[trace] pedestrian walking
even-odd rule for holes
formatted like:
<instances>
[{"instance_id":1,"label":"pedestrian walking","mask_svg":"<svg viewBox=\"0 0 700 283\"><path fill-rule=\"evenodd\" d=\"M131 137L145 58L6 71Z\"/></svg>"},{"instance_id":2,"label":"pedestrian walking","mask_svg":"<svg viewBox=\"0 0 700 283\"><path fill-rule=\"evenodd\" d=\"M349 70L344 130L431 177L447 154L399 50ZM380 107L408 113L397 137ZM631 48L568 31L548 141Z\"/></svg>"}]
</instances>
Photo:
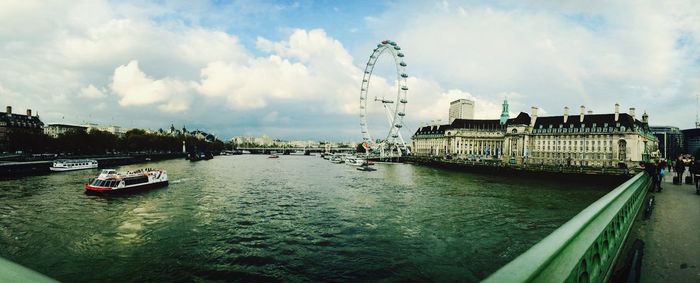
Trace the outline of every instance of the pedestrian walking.
<instances>
[{"instance_id":1,"label":"pedestrian walking","mask_svg":"<svg viewBox=\"0 0 700 283\"><path fill-rule=\"evenodd\" d=\"M652 161L644 164L643 163L644 169L644 171L648 173L650 176L652 180L649 190L653 192L653 191L657 190L657 188L659 176L657 167L654 161Z\"/></svg>"},{"instance_id":2,"label":"pedestrian walking","mask_svg":"<svg viewBox=\"0 0 700 283\"><path fill-rule=\"evenodd\" d=\"M657 185L656 188L658 192L661 192L663 188L661 187L662 181L665 175L666 171L666 165L665 165L663 160L658 160L657 163L657 165L659 177L657 181Z\"/></svg>"},{"instance_id":3,"label":"pedestrian walking","mask_svg":"<svg viewBox=\"0 0 700 283\"><path fill-rule=\"evenodd\" d=\"M674 170L676 171L676 175L678 176L678 183L679 185L683 183L683 174L685 170L685 166L683 161L680 156L679 157L675 162Z\"/></svg>"},{"instance_id":4,"label":"pedestrian walking","mask_svg":"<svg viewBox=\"0 0 700 283\"><path fill-rule=\"evenodd\" d=\"M694 161L690 168L690 173L693 177L694 182L696 189L696 190L700 189L700 180L699 182L700 176L700 160L695 160L697 161Z\"/></svg>"}]
</instances>

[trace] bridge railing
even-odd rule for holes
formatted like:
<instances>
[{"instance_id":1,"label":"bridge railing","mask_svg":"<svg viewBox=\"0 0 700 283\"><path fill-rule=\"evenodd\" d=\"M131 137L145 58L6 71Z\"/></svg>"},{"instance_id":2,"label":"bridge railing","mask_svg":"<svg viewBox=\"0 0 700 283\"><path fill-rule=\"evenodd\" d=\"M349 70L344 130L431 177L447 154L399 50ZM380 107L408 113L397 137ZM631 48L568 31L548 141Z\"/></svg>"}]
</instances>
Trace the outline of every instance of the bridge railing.
<instances>
[{"instance_id":1,"label":"bridge railing","mask_svg":"<svg viewBox=\"0 0 700 283\"><path fill-rule=\"evenodd\" d=\"M58 282L39 273L0 257L0 282Z\"/></svg>"},{"instance_id":2,"label":"bridge railing","mask_svg":"<svg viewBox=\"0 0 700 283\"><path fill-rule=\"evenodd\" d=\"M521 255L484 280L485 282L603 282L607 280L611 274L612 269L638 212L645 198L648 187L651 181L649 175L643 172L636 175L586 208L573 218Z\"/></svg>"}]
</instances>

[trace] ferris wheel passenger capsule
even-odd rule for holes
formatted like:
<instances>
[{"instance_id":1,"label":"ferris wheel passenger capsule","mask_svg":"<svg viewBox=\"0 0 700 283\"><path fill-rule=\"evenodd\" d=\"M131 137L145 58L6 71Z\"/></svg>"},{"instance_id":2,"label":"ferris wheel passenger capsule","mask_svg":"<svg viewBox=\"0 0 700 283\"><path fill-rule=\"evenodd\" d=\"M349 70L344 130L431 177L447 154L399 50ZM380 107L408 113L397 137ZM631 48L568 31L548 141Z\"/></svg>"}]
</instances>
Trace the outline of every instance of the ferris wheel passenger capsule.
<instances>
[{"instance_id":1,"label":"ferris wheel passenger capsule","mask_svg":"<svg viewBox=\"0 0 700 283\"><path fill-rule=\"evenodd\" d=\"M400 62L400 64L399 65L403 67L406 67L408 65L404 62Z\"/></svg>"},{"instance_id":2,"label":"ferris wheel passenger capsule","mask_svg":"<svg viewBox=\"0 0 700 283\"><path fill-rule=\"evenodd\" d=\"M402 78L406 78L409 76L405 73L402 73L401 76Z\"/></svg>"},{"instance_id":3,"label":"ferris wheel passenger capsule","mask_svg":"<svg viewBox=\"0 0 700 283\"><path fill-rule=\"evenodd\" d=\"M403 57L406 56L402 53L398 53L397 56L399 57Z\"/></svg>"},{"instance_id":4,"label":"ferris wheel passenger capsule","mask_svg":"<svg viewBox=\"0 0 700 283\"><path fill-rule=\"evenodd\" d=\"M405 86L401 87L402 90L407 90L409 89Z\"/></svg>"}]
</instances>

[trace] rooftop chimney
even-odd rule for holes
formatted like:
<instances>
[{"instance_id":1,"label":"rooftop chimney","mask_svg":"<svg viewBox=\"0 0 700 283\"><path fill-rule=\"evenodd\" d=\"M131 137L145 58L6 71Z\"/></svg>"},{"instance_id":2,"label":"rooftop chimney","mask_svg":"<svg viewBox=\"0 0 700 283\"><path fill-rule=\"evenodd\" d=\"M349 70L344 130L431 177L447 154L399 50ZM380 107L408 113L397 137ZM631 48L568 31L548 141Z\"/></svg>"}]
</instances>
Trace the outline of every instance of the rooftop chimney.
<instances>
[{"instance_id":1,"label":"rooftop chimney","mask_svg":"<svg viewBox=\"0 0 700 283\"><path fill-rule=\"evenodd\" d=\"M532 106L531 109L531 121L530 126L533 127L534 127L535 123L536 123L537 115L538 108L534 106Z\"/></svg>"},{"instance_id":2,"label":"rooftop chimney","mask_svg":"<svg viewBox=\"0 0 700 283\"><path fill-rule=\"evenodd\" d=\"M617 102L615 105L615 121L616 123L619 119L619 105Z\"/></svg>"},{"instance_id":3,"label":"rooftop chimney","mask_svg":"<svg viewBox=\"0 0 700 283\"><path fill-rule=\"evenodd\" d=\"M32 110L31 109L27 109L27 116L31 117L32 115Z\"/></svg>"},{"instance_id":4,"label":"rooftop chimney","mask_svg":"<svg viewBox=\"0 0 700 283\"><path fill-rule=\"evenodd\" d=\"M635 108L631 107L633 108L629 108L629 114L634 120L635 118Z\"/></svg>"},{"instance_id":5,"label":"rooftop chimney","mask_svg":"<svg viewBox=\"0 0 700 283\"><path fill-rule=\"evenodd\" d=\"M12 108L11 106L7 106L6 109L6 114L12 114Z\"/></svg>"},{"instance_id":6,"label":"rooftop chimney","mask_svg":"<svg viewBox=\"0 0 700 283\"><path fill-rule=\"evenodd\" d=\"M585 106L581 105L580 110L580 122L582 123L584 119L585 111Z\"/></svg>"},{"instance_id":7,"label":"rooftop chimney","mask_svg":"<svg viewBox=\"0 0 700 283\"><path fill-rule=\"evenodd\" d=\"M569 110L568 106L565 106L564 109L563 122L566 123L568 119L569 114Z\"/></svg>"}]
</instances>

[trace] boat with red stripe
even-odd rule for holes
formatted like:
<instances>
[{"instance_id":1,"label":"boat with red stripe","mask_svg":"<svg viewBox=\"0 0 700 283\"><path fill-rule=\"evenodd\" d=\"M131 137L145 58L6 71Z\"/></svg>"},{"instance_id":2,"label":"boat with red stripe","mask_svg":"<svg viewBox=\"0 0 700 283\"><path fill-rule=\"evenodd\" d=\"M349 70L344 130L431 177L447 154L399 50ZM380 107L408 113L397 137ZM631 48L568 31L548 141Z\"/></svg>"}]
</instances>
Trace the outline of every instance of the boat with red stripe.
<instances>
[{"instance_id":1,"label":"boat with red stripe","mask_svg":"<svg viewBox=\"0 0 700 283\"><path fill-rule=\"evenodd\" d=\"M166 170L161 170L149 168L145 168L132 171L118 172L113 169L105 169L95 178L91 179L84 185L86 192L93 193L122 193L131 192L166 186L168 185L168 178Z\"/></svg>"}]
</instances>

